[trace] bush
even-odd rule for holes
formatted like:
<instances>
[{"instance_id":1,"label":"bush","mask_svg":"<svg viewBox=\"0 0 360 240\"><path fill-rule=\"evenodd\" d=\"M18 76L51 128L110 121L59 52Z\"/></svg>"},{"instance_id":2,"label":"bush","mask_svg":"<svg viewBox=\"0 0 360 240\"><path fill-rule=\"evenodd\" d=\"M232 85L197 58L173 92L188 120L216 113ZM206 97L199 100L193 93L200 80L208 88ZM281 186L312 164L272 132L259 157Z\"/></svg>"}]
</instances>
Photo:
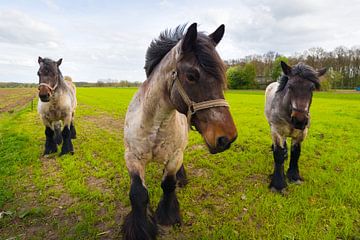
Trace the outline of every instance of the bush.
<instances>
[{"instance_id":1,"label":"bush","mask_svg":"<svg viewBox=\"0 0 360 240\"><path fill-rule=\"evenodd\" d=\"M257 87L255 82L256 72L255 67L252 63L248 63L243 66L244 67L238 66L234 66L227 69L226 75L229 89L249 89Z\"/></svg>"}]
</instances>

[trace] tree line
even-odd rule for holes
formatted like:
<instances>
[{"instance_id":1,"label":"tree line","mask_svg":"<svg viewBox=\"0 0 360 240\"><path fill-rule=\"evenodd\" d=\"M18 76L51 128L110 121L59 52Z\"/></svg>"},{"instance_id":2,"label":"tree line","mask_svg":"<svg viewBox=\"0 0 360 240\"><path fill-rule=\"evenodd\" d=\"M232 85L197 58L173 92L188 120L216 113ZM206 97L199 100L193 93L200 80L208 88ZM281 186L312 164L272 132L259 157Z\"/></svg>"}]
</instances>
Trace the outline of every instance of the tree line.
<instances>
[{"instance_id":1,"label":"tree line","mask_svg":"<svg viewBox=\"0 0 360 240\"><path fill-rule=\"evenodd\" d=\"M94 83L88 82L74 82L74 84L78 87L139 87L141 84L141 82L130 82L126 80L119 80L121 81L110 79L105 79L101 80L98 80L98 81ZM38 87L38 83L28 83L8 82L0 82L0 88L34 88Z\"/></svg>"},{"instance_id":2,"label":"tree line","mask_svg":"<svg viewBox=\"0 0 360 240\"><path fill-rule=\"evenodd\" d=\"M227 68L228 88L235 89L264 88L269 82L276 81L281 74L280 61L284 61L291 65L294 65L299 62L303 62L317 69L325 67L329 70L324 78L323 85L324 90L331 88L338 89L351 89L360 86L360 47L356 47L348 48L341 46L331 51L327 51L319 47L309 49L301 53L297 53L291 56L286 57L274 51L270 51L262 55L250 55L240 59L234 59L225 61Z\"/></svg>"}]
</instances>

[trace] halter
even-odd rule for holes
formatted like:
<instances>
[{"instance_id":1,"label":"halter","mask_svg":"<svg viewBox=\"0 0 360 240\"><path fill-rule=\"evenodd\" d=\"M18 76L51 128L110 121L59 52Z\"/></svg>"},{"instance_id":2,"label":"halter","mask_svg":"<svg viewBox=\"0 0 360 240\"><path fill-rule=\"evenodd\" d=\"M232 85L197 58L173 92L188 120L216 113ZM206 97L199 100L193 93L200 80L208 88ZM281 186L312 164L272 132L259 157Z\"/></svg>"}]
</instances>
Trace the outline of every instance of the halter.
<instances>
[{"instance_id":1,"label":"halter","mask_svg":"<svg viewBox=\"0 0 360 240\"><path fill-rule=\"evenodd\" d=\"M58 76L57 79L56 84L52 87L50 87L52 86L46 83L39 83L38 88L41 86L45 86L51 90L51 93L53 93L56 89L58 86L59 80Z\"/></svg>"},{"instance_id":2,"label":"halter","mask_svg":"<svg viewBox=\"0 0 360 240\"><path fill-rule=\"evenodd\" d=\"M188 126L191 128L189 129L196 130L192 127L191 122L191 117L198 111L210 108L219 107L229 107L229 104L223 99L217 99L199 102L193 102L189 97L182 86L178 77L177 71L172 72L172 82L171 87L173 87L174 83L176 88L183 100L186 104L188 108L187 115Z\"/></svg>"}]
</instances>

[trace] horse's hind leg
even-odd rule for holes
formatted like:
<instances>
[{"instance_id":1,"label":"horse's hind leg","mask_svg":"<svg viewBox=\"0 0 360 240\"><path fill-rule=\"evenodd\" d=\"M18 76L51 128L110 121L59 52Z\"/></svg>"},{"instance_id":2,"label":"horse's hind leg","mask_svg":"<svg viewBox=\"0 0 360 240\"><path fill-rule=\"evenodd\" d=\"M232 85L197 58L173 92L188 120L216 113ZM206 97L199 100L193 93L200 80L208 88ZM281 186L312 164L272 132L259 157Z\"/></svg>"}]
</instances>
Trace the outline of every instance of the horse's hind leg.
<instances>
[{"instance_id":1,"label":"horse's hind leg","mask_svg":"<svg viewBox=\"0 0 360 240\"><path fill-rule=\"evenodd\" d=\"M46 138L45 148L44 155L45 155L57 152L57 145L54 139L54 132L50 127L46 126L45 132Z\"/></svg>"},{"instance_id":2,"label":"horse's hind leg","mask_svg":"<svg viewBox=\"0 0 360 240\"><path fill-rule=\"evenodd\" d=\"M181 224L180 209L178 200L175 192L176 186L176 174L178 169L176 169L178 164L174 164L170 162L166 165L164 176L161 185L162 190L163 188L163 195L158 205L156 212L156 219L159 224L164 225L172 225Z\"/></svg>"},{"instance_id":3,"label":"horse's hind leg","mask_svg":"<svg viewBox=\"0 0 360 240\"><path fill-rule=\"evenodd\" d=\"M180 188L185 187L188 183L188 181L185 169L183 163L178 171L177 170L176 177L178 185Z\"/></svg>"},{"instance_id":4,"label":"horse's hind leg","mask_svg":"<svg viewBox=\"0 0 360 240\"><path fill-rule=\"evenodd\" d=\"M71 121L70 126L71 139L76 139L76 129L75 129L73 121Z\"/></svg>"},{"instance_id":5,"label":"horse's hind leg","mask_svg":"<svg viewBox=\"0 0 360 240\"><path fill-rule=\"evenodd\" d=\"M298 166L298 161L300 156L301 150L301 143L295 142L293 142L291 147L291 151L289 168L287 172L287 176L290 182L301 183L302 180L303 182L303 178L300 176Z\"/></svg>"},{"instance_id":6,"label":"horse's hind leg","mask_svg":"<svg viewBox=\"0 0 360 240\"><path fill-rule=\"evenodd\" d=\"M131 240L144 239L155 239L158 231L156 223L154 218L151 213L149 206L149 195L144 183L145 162L141 161L131 154L128 153L125 155L127 167L131 178L131 184L129 196L130 198L132 208L130 213L125 217L123 225L121 230L123 235L123 239Z\"/></svg>"}]
</instances>

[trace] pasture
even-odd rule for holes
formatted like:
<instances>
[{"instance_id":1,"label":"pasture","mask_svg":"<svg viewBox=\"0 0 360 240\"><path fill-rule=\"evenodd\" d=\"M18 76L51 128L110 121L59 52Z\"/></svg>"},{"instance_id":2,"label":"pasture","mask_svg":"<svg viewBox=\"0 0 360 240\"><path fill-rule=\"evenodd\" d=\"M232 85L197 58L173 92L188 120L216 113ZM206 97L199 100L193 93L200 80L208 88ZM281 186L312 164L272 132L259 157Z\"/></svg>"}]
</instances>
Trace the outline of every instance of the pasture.
<instances>
[{"instance_id":1,"label":"pasture","mask_svg":"<svg viewBox=\"0 0 360 240\"><path fill-rule=\"evenodd\" d=\"M230 91L225 92L238 130L238 138L228 151L215 155L209 154L200 135L192 131L184 159L184 163L190 183L184 188L177 190L184 224L179 228L164 228L160 239L360 239L360 93L315 93L311 110L311 126L308 137L303 143L299 166L305 181L302 185L290 184L284 195L276 194L268 191L269 175L273 169L273 161L269 128L263 113L264 91ZM44 128L35 109L31 110L28 104L12 112L0 112L0 213L0 239L114 239L119 237L120 226L126 213L130 212L129 189L129 177L125 167L122 124L128 104L137 89L105 88L79 88L75 125L77 129L77 139L73 141L76 155L59 157L56 153L46 158L41 156L44 149ZM153 163L147 166L146 177L152 209L156 208L162 193L160 186L162 169ZM0 93L0 103L4 104L5 94ZM287 169L289 159L285 164Z\"/></svg>"}]
</instances>

